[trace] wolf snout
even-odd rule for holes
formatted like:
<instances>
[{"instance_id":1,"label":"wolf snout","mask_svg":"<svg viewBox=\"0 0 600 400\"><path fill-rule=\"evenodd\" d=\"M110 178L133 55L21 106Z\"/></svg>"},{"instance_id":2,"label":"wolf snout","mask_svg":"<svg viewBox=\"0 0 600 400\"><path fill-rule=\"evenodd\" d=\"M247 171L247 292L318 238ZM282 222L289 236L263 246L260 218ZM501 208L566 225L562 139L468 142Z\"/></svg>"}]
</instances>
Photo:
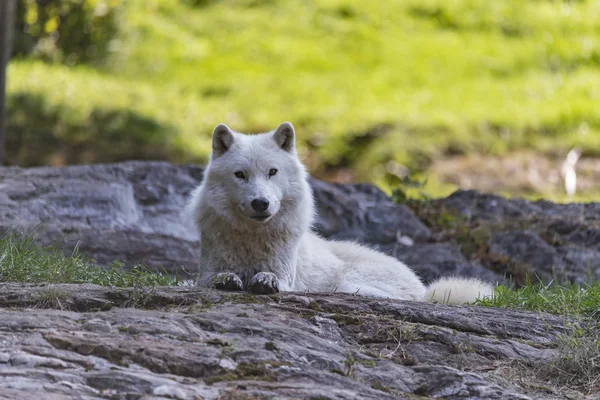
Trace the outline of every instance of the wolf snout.
<instances>
[{"instance_id":1,"label":"wolf snout","mask_svg":"<svg viewBox=\"0 0 600 400\"><path fill-rule=\"evenodd\" d=\"M265 198L258 198L251 201L251 205L253 209L257 212L262 212L266 211L269 207L269 202L270 201Z\"/></svg>"}]
</instances>

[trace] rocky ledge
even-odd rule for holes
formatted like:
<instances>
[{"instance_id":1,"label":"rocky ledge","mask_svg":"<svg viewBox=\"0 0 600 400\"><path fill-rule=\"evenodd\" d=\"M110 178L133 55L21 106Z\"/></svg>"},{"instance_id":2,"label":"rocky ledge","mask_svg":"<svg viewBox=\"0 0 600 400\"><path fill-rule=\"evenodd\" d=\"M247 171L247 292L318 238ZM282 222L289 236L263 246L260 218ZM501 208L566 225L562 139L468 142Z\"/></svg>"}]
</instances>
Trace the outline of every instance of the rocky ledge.
<instances>
[{"instance_id":1,"label":"rocky ledge","mask_svg":"<svg viewBox=\"0 0 600 400\"><path fill-rule=\"evenodd\" d=\"M448 306L365 298L353 295L288 293L266 296L204 290L188 286L115 289L88 285L0 284L0 398L99 399L379 399L431 397L453 399L556 399L585 397L553 381L560 350L561 335L569 333L573 323L561 317L524 311L466 306ZM579 282L591 277L600 278L600 204L557 204L508 199L462 190L444 199L396 204L372 185L338 185L311 180L319 210L318 231L329 238L357 240L375 246L410 264L426 282L444 275L477 276L490 281L523 282L528 276L551 280L557 277ZM0 229L16 229L27 232L35 228L41 243L62 242L67 252L76 246L101 264L119 260L130 266L139 263L181 274L181 267L193 274L197 249L197 233L179 217L188 193L202 180L202 167L153 162L132 162L116 164L45 168L0 168Z\"/></svg>"},{"instance_id":2,"label":"rocky ledge","mask_svg":"<svg viewBox=\"0 0 600 400\"><path fill-rule=\"evenodd\" d=\"M582 397L548 383L550 367L556 355L556 337L567 330L564 319L556 316L511 310L369 299L351 295L325 295L290 293L267 296L218 291L208 291L190 287L166 287L119 289L87 285L51 285L1 284L0 292L0 398L11 399L275 399L411 399L428 397L450 399L553 399Z\"/></svg>"},{"instance_id":3,"label":"rocky ledge","mask_svg":"<svg viewBox=\"0 0 600 400\"><path fill-rule=\"evenodd\" d=\"M600 203L559 205L543 201L508 200L501 197L469 191L459 191L444 199L400 205L394 203L376 187L364 184L350 185L329 184L315 179L311 183L317 200L319 216L317 230L326 237L357 240L374 246L406 262L427 282L445 275L477 276L490 281L522 283L528 276L548 280L556 278L580 282L591 277L600 278ZM118 259L128 265L141 263L174 273L184 269L192 274L196 267L197 233L179 217L188 194L202 179L203 168L198 166L180 166L159 162L128 162L58 168L47 167L24 169L16 167L0 168L0 229L16 228L26 232L35 228L40 240L46 244L62 241L68 252L76 246L100 263L109 263Z\"/></svg>"}]
</instances>

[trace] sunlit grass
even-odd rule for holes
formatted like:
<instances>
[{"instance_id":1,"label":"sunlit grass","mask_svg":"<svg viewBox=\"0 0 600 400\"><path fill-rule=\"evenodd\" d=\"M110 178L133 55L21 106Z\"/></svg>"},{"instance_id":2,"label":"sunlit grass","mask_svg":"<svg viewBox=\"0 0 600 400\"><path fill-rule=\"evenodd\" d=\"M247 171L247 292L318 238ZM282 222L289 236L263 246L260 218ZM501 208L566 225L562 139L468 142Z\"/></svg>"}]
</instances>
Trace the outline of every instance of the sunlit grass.
<instances>
[{"instance_id":1,"label":"sunlit grass","mask_svg":"<svg viewBox=\"0 0 600 400\"><path fill-rule=\"evenodd\" d=\"M581 146L586 154L600 154L600 49L600 3L591 0L575 2L549 1L420 0L368 2L358 0L314 1L240 0L204 1L202 7L192 8L175 0L129 1L122 36L114 45L114 57L105 70L51 66L30 61L14 62L9 71L9 103L22 94L40 96L44 102L41 111L9 108L10 123L16 133L29 130L37 123L43 126L35 131L90 150L90 160L109 161L128 158L128 149L141 142L138 158L166 158L178 162L208 160L210 132L221 121L240 131L255 132L274 128L287 119L296 125L302 155L314 175L323 174L328 166L352 168L356 181L370 181L386 186L386 163L391 160L408 166L411 171L425 171L433 160L452 149L466 153L503 154L510 150L526 148L541 152L568 151L571 146ZM123 109L156 124L153 129L135 129L137 120L123 118ZM110 110L110 117L98 121L93 110ZM133 135L135 139L118 152L121 139ZM39 158L24 150L20 157L30 162ZM146 143L145 132L150 130L153 141ZM36 114L46 112L39 122Z\"/></svg>"},{"instance_id":2,"label":"sunlit grass","mask_svg":"<svg viewBox=\"0 0 600 400\"><path fill-rule=\"evenodd\" d=\"M554 284L546 285L542 283L536 284L532 283L516 288L508 288L504 286L497 286L493 299L478 300L476 304L491 307L519 308L527 310L544 312L575 317L591 318L600 320L600 281L582 284L570 283Z\"/></svg>"}]
</instances>

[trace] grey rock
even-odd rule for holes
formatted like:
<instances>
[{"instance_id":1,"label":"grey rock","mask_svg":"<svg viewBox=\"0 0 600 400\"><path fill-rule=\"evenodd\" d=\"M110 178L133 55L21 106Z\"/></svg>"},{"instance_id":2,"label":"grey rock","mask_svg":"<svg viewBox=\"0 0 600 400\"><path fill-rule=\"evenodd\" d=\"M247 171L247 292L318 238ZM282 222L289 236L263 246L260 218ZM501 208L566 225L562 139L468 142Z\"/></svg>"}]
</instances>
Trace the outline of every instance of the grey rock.
<instances>
[{"instance_id":1,"label":"grey rock","mask_svg":"<svg viewBox=\"0 0 600 400\"><path fill-rule=\"evenodd\" d=\"M597 279L600 275L600 252L596 250L570 246L552 246L540 238L538 234L530 231L520 231L516 232L501 232L494 234L490 241L490 248L492 252L503 255L532 268L539 277L546 281L557 279L582 283L591 277Z\"/></svg>"},{"instance_id":2,"label":"grey rock","mask_svg":"<svg viewBox=\"0 0 600 400\"><path fill-rule=\"evenodd\" d=\"M35 228L41 242L46 245L62 241L69 252L76 246L100 263L107 264L117 259L128 265L143 263L154 268L164 267L168 272L176 272L183 266L193 271L196 259L195 234L181 221L180 212L186 201L186 196L202 175L202 169L194 166L178 167L165 163L156 162L150 163L135 162L112 165L75 166L61 168L48 167L25 169L14 167L0 168L0 229L17 228L27 233Z\"/></svg>"},{"instance_id":3,"label":"grey rock","mask_svg":"<svg viewBox=\"0 0 600 400\"><path fill-rule=\"evenodd\" d=\"M520 231L516 232L502 232L492 235L490 249L495 253L501 254L529 265L536 265L543 269L544 275L552 274L555 269L560 272L564 272L564 266L556 249L548 244L539 237L536 233L528 231Z\"/></svg>"},{"instance_id":4,"label":"grey rock","mask_svg":"<svg viewBox=\"0 0 600 400\"><path fill-rule=\"evenodd\" d=\"M490 194L483 194L473 190L459 190L446 198L433 201L444 205L448 210L453 210L468 219L479 218L489 219L500 218L521 218L541 211L540 207L521 199L511 200L507 200L499 196Z\"/></svg>"},{"instance_id":5,"label":"grey rock","mask_svg":"<svg viewBox=\"0 0 600 400\"><path fill-rule=\"evenodd\" d=\"M497 219L513 219L528 220L534 218L540 218L549 219L554 222L583 223L600 221L600 203L579 203L557 204L544 200L540 200L531 202L520 198L508 199L497 195L482 193L472 190L459 190L446 198L434 200L432 204L443 205L446 209L455 211L459 214L472 219L482 219L486 220Z\"/></svg>"},{"instance_id":6,"label":"grey rock","mask_svg":"<svg viewBox=\"0 0 600 400\"><path fill-rule=\"evenodd\" d=\"M591 280L600 280L600 251L592 249L587 249L574 246L560 246L558 250L566 266L567 274L564 275L567 279L578 283L582 283Z\"/></svg>"},{"instance_id":7,"label":"grey rock","mask_svg":"<svg viewBox=\"0 0 600 400\"><path fill-rule=\"evenodd\" d=\"M457 399L559 399L560 393L532 390L533 385L519 385L519 380L510 388L497 384L479 371L491 371L516 360L525 370L528 365L552 362L558 335L569 331L562 317L524 311L372 299L340 294L331 295L282 293L272 296L200 289L192 287L154 287L141 308L126 308L136 294L130 290L89 285L52 285L50 289L68 294L61 310L40 308L49 304L43 301L48 285L0 284L0 355L0 397L109 399L150 398L201 399L251 398L398 399L416 395ZM108 326L112 329L89 329L97 326ZM98 300L94 303L84 303L90 297Z\"/></svg>"},{"instance_id":8,"label":"grey rock","mask_svg":"<svg viewBox=\"0 0 600 400\"><path fill-rule=\"evenodd\" d=\"M415 239L428 239L431 234L428 228L420 221L414 215L408 207L394 204L384 193L373 185L363 184L350 185L336 184L329 184L312 178L311 183L317 202L318 220L317 231L327 237L337 239L349 239L358 240L365 243L382 244L394 243L397 239L399 229L403 234Z\"/></svg>"},{"instance_id":9,"label":"grey rock","mask_svg":"<svg viewBox=\"0 0 600 400\"><path fill-rule=\"evenodd\" d=\"M485 250L481 260L482 252L472 255L468 262L474 266L479 263L491 269L497 269L510 264L517 265L521 272L521 281L526 274L534 281L540 279L545 282L566 280L581 283L600 276L600 203L590 203L554 204L544 200L531 202L521 199L508 199L493 195L479 193L475 191L458 191L446 198L434 200L428 206L435 212L449 212L456 216L466 228L467 235L477 227L488 236L486 243L479 243ZM434 235L443 241L448 238L443 235L444 227L438 228ZM454 245L461 245L455 241L449 240ZM503 261L499 263L498 255Z\"/></svg>"},{"instance_id":10,"label":"grey rock","mask_svg":"<svg viewBox=\"0 0 600 400\"><path fill-rule=\"evenodd\" d=\"M408 247L399 244L385 245L379 246L379 249L386 253L394 256L414 268L419 276L425 281L430 282L444 275L455 275L467 277L478 277L487 281L494 282L500 282L504 281L504 277L498 273L494 272L468 260L460 251L457 246L447 243L426 243Z\"/></svg>"}]
</instances>

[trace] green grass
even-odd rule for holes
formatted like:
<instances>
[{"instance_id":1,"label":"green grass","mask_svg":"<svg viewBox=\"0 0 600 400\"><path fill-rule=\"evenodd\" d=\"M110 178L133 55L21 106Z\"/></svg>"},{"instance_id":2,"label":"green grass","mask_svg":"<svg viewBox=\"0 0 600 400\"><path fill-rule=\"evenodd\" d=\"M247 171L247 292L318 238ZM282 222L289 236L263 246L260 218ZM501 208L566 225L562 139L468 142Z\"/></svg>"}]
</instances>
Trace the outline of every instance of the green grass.
<instances>
[{"instance_id":1,"label":"green grass","mask_svg":"<svg viewBox=\"0 0 600 400\"><path fill-rule=\"evenodd\" d=\"M208 160L210 130L221 121L240 131L254 132L272 129L286 119L297 126L302 156L315 175L325 177L332 168L351 168L356 180L371 181L388 188L391 180L385 166L391 160L407 166L414 172L425 171L434 159L455 152L503 154L512 149L526 148L541 152L567 151L573 145L581 146L588 155L600 155L600 46L600 5L594 1L563 2L559 1L416 0L371 2L356 0L313 1L251 0L204 1L195 9L175 0L145 1L128 1L120 39L115 42L113 55L105 68L69 67L26 60L13 61L9 71L9 124L13 131L31 139L14 144L13 161L21 164L104 161L132 158L166 158L176 162ZM56 151L46 156L48 146Z\"/></svg>"},{"instance_id":2,"label":"green grass","mask_svg":"<svg viewBox=\"0 0 600 400\"><path fill-rule=\"evenodd\" d=\"M569 283L545 285L541 283L536 284L530 283L518 288L509 288L502 286L496 287L495 296L491 299L478 300L475 304L490 307L497 307L516 308L528 310L545 312L562 315L600 320L600 280L589 283L581 284Z\"/></svg>"},{"instance_id":3,"label":"green grass","mask_svg":"<svg viewBox=\"0 0 600 400\"><path fill-rule=\"evenodd\" d=\"M168 275L150 270L143 266L135 266L129 270L122 269L122 263L116 262L107 267L99 266L77 251L73 252L70 256L64 254L63 250L58 247L59 243L53 246L40 247L35 241L35 234L31 233L25 236L10 232L6 232L0 236L0 282L55 283L90 283L104 286L127 287L132 287L166 285L177 285L179 281Z\"/></svg>"},{"instance_id":4,"label":"green grass","mask_svg":"<svg viewBox=\"0 0 600 400\"><path fill-rule=\"evenodd\" d=\"M563 385L571 386L588 393L600 393L600 332L599 325L591 324L583 327L579 326L572 327L572 331L567 334L561 334L558 338L558 356L549 364L541 368L542 375L554 382Z\"/></svg>"}]
</instances>

